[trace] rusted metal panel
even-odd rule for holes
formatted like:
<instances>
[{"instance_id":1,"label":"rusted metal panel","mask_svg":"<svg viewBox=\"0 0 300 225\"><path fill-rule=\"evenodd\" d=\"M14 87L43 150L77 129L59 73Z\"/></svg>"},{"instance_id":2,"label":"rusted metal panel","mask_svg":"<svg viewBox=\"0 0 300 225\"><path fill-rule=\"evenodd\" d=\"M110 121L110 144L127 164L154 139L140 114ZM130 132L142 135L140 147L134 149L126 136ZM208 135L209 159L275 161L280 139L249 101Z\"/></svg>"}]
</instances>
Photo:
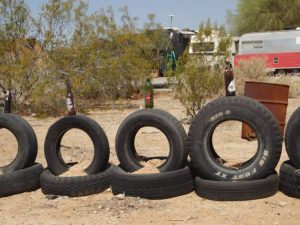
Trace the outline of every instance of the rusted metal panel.
<instances>
[{"instance_id":1,"label":"rusted metal panel","mask_svg":"<svg viewBox=\"0 0 300 225\"><path fill-rule=\"evenodd\" d=\"M277 84L258 82L247 81L245 84L245 90L244 95L255 99L260 102L268 108L274 115L278 121L280 126L281 133L283 136L284 132L287 106L288 106L288 102L289 86L287 85ZM242 138L249 140L255 138L255 134L252 130L247 124L243 123L242 130Z\"/></svg>"}]
</instances>

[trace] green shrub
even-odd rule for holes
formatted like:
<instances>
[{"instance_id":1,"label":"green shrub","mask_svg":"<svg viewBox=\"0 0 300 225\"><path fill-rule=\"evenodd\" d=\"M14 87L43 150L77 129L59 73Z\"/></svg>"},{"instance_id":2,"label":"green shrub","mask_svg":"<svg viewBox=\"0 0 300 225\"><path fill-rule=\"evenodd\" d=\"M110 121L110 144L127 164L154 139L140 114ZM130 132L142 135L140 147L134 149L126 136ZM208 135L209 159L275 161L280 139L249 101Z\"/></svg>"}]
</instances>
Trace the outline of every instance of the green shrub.
<instances>
[{"instance_id":1,"label":"green shrub","mask_svg":"<svg viewBox=\"0 0 300 225\"><path fill-rule=\"evenodd\" d=\"M157 62L153 60L153 50L165 45L166 39L160 25L156 23L154 15L148 15L149 22L145 24L143 31L137 28L137 18L130 16L127 7L121 8L121 25L116 23L113 10L110 6L107 10L101 9L91 15L87 14L88 5L87 1L75 0L47 1L43 4L39 19L32 18L24 1L16 1L28 16L16 15L13 4L8 4L9 0L4 0L0 6L4 8L0 12L1 18L9 24L0 22L0 39L6 40L0 43L0 85L13 90L15 112L32 113L39 115L58 115L65 111L65 88L62 78L69 78L72 84L76 107L79 111L84 110L87 106L92 107L95 101L104 103L121 99L131 98L140 93L141 87L152 70L157 68ZM29 43L29 48L25 47L31 39L25 39L33 34L39 42L38 52ZM18 45L14 44L16 40L22 40ZM18 29L14 24L19 24L22 29ZM17 20L11 22L10 17ZM30 17L30 22L26 20Z\"/></svg>"},{"instance_id":2,"label":"green shrub","mask_svg":"<svg viewBox=\"0 0 300 225\"><path fill-rule=\"evenodd\" d=\"M175 86L176 95L180 101L184 106L186 110L186 115L191 118L195 116L200 109L207 103L207 101L215 97L222 95L221 91L223 87L223 76L220 71L213 68L207 66L205 67L200 64L199 61L195 61L194 59L190 58L188 63L184 64L178 69L176 73L177 83Z\"/></svg>"},{"instance_id":3,"label":"green shrub","mask_svg":"<svg viewBox=\"0 0 300 225\"><path fill-rule=\"evenodd\" d=\"M186 52L180 57L176 71L177 84L175 86L176 95L184 106L186 110L186 115L191 118L195 116L200 109L211 99L220 96L224 93L224 80L223 75L226 58L229 56L228 48L231 42L229 36L225 34L225 30L224 27L211 27L210 20L207 20L206 25L202 22L199 27L199 31L196 37L197 37L198 43L201 47L196 54L189 54ZM218 38L220 43L213 53L208 56L206 53L212 50L211 44L206 44L211 42L216 38Z\"/></svg>"}]
</instances>

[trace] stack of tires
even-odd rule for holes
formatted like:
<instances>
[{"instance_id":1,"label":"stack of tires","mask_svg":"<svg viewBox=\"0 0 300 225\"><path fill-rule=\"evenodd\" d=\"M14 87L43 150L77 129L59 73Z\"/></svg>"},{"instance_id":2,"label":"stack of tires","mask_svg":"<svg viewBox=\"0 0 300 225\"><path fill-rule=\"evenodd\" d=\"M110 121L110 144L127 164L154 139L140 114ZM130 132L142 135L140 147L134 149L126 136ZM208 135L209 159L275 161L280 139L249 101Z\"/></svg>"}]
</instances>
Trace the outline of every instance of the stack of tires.
<instances>
[{"instance_id":1,"label":"stack of tires","mask_svg":"<svg viewBox=\"0 0 300 225\"><path fill-rule=\"evenodd\" d=\"M151 199L162 199L174 197L189 193L194 190L194 183L192 174L190 169L186 164L188 153L186 146L186 142L187 136L184 129L178 120L167 112L157 109L144 109L135 112L127 117L120 126L117 133L115 146L120 165L113 170L111 184L113 195L124 194L130 196ZM137 132L144 127L153 127L158 129L165 134L168 140L170 148L169 154L164 163L158 167L160 173L140 174L132 173L142 168L134 143Z\"/></svg>"},{"instance_id":2,"label":"stack of tires","mask_svg":"<svg viewBox=\"0 0 300 225\"><path fill-rule=\"evenodd\" d=\"M195 190L197 195L207 199L225 201L234 201L249 200L268 197L274 195L279 189L289 196L300 198L300 137L300 108L297 109L288 122L285 137L286 148L290 159L282 164L279 178L275 170L281 154L282 144L282 138L278 122L271 112L263 105L257 101L247 97L237 96L220 98L207 104L197 115L192 122L187 135L180 122L174 117L165 111L157 109L142 109L131 114L123 121L118 130L115 141L116 152L120 163L117 167L109 164L109 145L106 135L100 125L88 117L77 115L65 116L54 123L49 129L46 136L44 147L44 152L48 167L44 171L42 165L35 163L37 152L37 142L35 134L32 128L24 119L12 114L0 114L0 128L8 129L16 137L18 144L18 153L15 159L8 165L1 167L0 184L0 197L37 189L41 186L42 192L47 195L55 195L75 197L100 193L111 186L114 195L123 194L130 196L151 199L164 199L187 194ZM255 133L258 145L257 151L252 158L235 168L224 166L224 161L217 153L212 140L214 132L219 125L227 121L239 121L248 124ZM72 128L79 129L89 135L94 147L94 157L85 170L86 176L62 176L72 166L64 161L61 152L61 142L64 135ZM169 153L164 162L158 166L159 173L140 174L135 172L143 167L141 161L148 160L138 154L135 145L135 139L138 131L145 127L153 127L161 131L167 138L169 145Z\"/></svg>"},{"instance_id":3,"label":"stack of tires","mask_svg":"<svg viewBox=\"0 0 300 225\"><path fill-rule=\"evenodd\" d=\"M48 167L42 174L40 179L42 192L48 195L56 195L73 197L84 196L99 193L109 188L111 174L113 167L108 163L109 157L109 144L106 135L100 125L93 120L87 117L79 115L74 115L72 116L66 116L60 119L50 127L47 133L44 146L45 155ZM94 156L92 161L85 171L87 175L83 176L78 176L66 177L61 175L69 169L72 165L67 164L62 157L60 149L62 139L66 132L74 128L80 129L88 135L92 141L94 148Z\"/></svg>"},{"instance_id":4,"label":"stack of tires","mask_svg":"<svg viewBox=\"0 0 300 225\"><path fill-rule=\"evenodd\" d=\"M249 200L269 197L278 192L279 184L279 179L275 169L280 158L282 147L282 138L279 125L273 114L263 105L257 101L247 97L238 97L220 98L206 105L193 120L187 138L185 132L179 121L168 113L158 109L150 110L139 110L125 119L118 130L115 145L120 165L114 168L111 181L112 191L115 195L120 194L151 199L160 199L173 197L195 191L197 195L207 199L225 201L234 201ZM239 168L232 168L224 166L222 159L217 153L213 145L212 138L216 127L222 123L231 120L246 123L255 131L258 144L258 148L255 155L249 160L241 164ZM140 159L135 149L134 142L138 130L145 126L155 127L164 133L169 141L170 153L165 163L158 167L161 173L151 174L137 174L133 172L141 168ZM189 153L190 160L186 161Z\"/></svg>"},{"instance_id":5,"label":"stack of tires","mask_svg":"<svg viewBox=\"0 0 300 225\"><path fill-rule=\"evenodd\" d=\"M283 162L280 168L280 183L279 187L282 192L287 195L291 197L300 198L300 108L298 108L292 115L289 120L287 126L285 134L285 144L288 155L290 160Z\"/></svg>"},{"instance_id":6,"label":"stack of tires","mask_svg":"<svg viewBox=\"0 0 300 225\"><path fill-rule=\"evenodd\" d=\"M0 197L36 190L40 187L40 176L43 171L43 168L41 164L35 162L37 154L37 140L34 131L28 122L22 118L16 115L7 113L0 113L0 129L6 129L12 133L15 137L17 141L18 145L17 155L12 162L7 165L0 167ZM6 143L1 143L3 147Z\"/></svg>"},{"instance_id":7,"label":"stack of tires","mask_svg":"<svg viewBox=\"0 0 300 225\"><path fill-rule=\"evenodd\" d=\"M278 190L278 177L275 168L279 160L281 154L282 140L278 123L276 119L268 109L260 103L247 97L237 96L239 97L224 97L211 102L200 111L193 121L188 133L188 148L190 152L191 164L195 176L195 188L196 194L204 198L215 200L227 201L248 200L268 197L274 195ZM237 169L224 166L216 152L212 143L212 136L217 126L222 123L231 120L247 123L255 131L258 144L258 148L256 153L251 159L244 163Z\"/></svg>"}]
</instances>

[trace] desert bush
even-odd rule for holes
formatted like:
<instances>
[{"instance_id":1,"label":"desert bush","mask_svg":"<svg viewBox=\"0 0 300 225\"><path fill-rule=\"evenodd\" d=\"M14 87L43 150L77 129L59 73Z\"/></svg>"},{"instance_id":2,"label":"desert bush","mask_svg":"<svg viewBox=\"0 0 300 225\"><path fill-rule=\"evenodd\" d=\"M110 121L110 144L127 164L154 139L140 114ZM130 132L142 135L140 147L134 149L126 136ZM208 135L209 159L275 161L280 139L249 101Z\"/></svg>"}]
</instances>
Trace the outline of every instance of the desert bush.
<instances>
[{"instance_id":1,"label":"desert bush","mask_svg":"<svg viewBox=\"0 0 300 225\"><path fill-rule=\"evenodd\" d=\"M189 60L189 63L183 65L183 68L179 68L176 73L177 83L175 86L176 96L184 106L186 110L186 115L191 118L195 116L200 109L206 104L208 100L212 99L214 97L221 95L221 90L223 87L223 77L220 71L213 69L209 67L203 67L193 60Z\"/></svg>"},{"instance_id":2,"label":"desert bush","mask_svg":"<svg viewBox=\"0 0 300 225\"><path fill-rule=\"evenodd\" d=\"M49 86L49 83L44 82L39 88L38 88L33 92L31 97L30 100L30 104L28 108L29 113L33 113L38 115L40 117L49 116L47 115L57 116L61 114L66 111L66 102L64 96L66 96L65 89L61 86L63 85L53 85ZM41 93L45 93L43 94L41 96Z\"/></svg>"},{"instance_id":3,"label":"desert bush","mask_svg":"<svg viewBox=\"0 0 300 225\"><path fill-rule=\"evenodd\" d=\"M47 73L45 69L46 67L44 61L46 58L44 53L40 51L40 49L35 40L27 39L19 38L21 39L10 40L6 40L0 44L0 82L3 89L2 91L5 92L5 89L11 89L13 94L13 100L14 104L13 107L16 112L20 111L24 111L29 103L30 98L34 91L43 81ZM31 41L33 43L28 43Z\"/></svg>"},{"instance_id":4,"label":"desert bush","mask_svg":"<svg viewBox=\"0 0 300 225\"><path fill-rule=\"evenodd\" d=\"M197 54L191 55L186 52L180 57L175 74L177 81L175 85L176 96L184 106L186 110L186 115L190 118L194 117L201 108L210 100L223 94L224 82L223 74L226 56L229 55L227 50L230 43L229 38L225 33L224 27L216 27L212 28L209 19L205 24L202 22L199 27L199 32L197 36L199 43L205 42L209 43L214 36L218 36L220 43L219 47L212 56L207 56L206 53L210 47L209 45L200 45L202 49L198 49Z\"/></svg>"},{"instance_id":5,"label":"desert bush","mask_svg":"<svg viewBox=\"0 0 300 225\"><path fill-rule=\"evenodd\" d=\"M250 58L252 59L242 60L239 62L239 66L234 68L234 74L236 85L236 91L238 95L243 95L244 93L245 82L248 81L266 82L268 78L267 79L266 66L266 59L264 58Z\"/></svg>"},{"instance_id":6,"label":"desert bush","mask_svg":"<svg viewBox=\"0 0 300 225\"><path fill-rule=\"evenodd\" d=\"M270 83L279 84L288 85L289 87L289 96L290 98L294 98L300 96L300 81L298 77L282 76L278 77L270 77L266 78L266 82Z\"/></svg>"},{"instance_id":7,"label":"desert bush","mask_svg":"<svg viewBox=\"0 0 300 225\"><path fill-rule=\"evenodd\" d=\"M149 15L149 21L145 24L144 29L138 29L137 18L129 15L128 8L124 7L120 9L121 15L120 19L121 25L116 23L113 9L110 6L107 10L101 9L91 15L87 14L88 2L79 0L49 0L44 3L38 18L32 18L25 2L20 0L13 0L14 4L5 4L11 0L3 0L0 4L0 38L4 40L0 44L0 87L13 88L15 107L15 111L28 112L45 115L57 115L64 111L65 86L60 84L67 78L71 80L77 108L85 108L87 102L97 101L102 103L122 98L130 98L140 92L143 83L152 70L157 68L157 62L153 62L153 50L164 44L162 27L155 21L155 15ZM39 53L32 48L24 50L24 43L29 41L28 36L34 36L36 43L40 43ZM13 48L5 42L13 42L17 40L22 43ZM16 12L8 7L14 7L15 3L24 10ZM20 12L22 15L11 15ZM18 27L13 26L18 23Z\"/></svg>"},{"instance_id":8,"label":"desert bush","mask_svg":"<svg viewBox=\"0 0 300 225\"><path fill-rule=\"evenodd\" d=\"M266 70L266 59L264 58L253 58L239 62L239 67L236 67L234 71L237 89L237 93L240 95L244 95L244 91L245 81L267 82L265 83L282 84L290 86L289 91L289 97L296 97L300 95L300 80L296 77L282 76L278 77L268 76Z\"/></svg>"},{"instance_id":9,"label":"desert bush","mask_svg":"<svg viewBox=\"0 0 300 225\"><path fill-rule=\"evenodd\" d=\"M291 80L290 84L289 97L293 98L298 97L300 96L300 80L293 80L293 78L290 78Z\"/></svg>"}]
</instances>

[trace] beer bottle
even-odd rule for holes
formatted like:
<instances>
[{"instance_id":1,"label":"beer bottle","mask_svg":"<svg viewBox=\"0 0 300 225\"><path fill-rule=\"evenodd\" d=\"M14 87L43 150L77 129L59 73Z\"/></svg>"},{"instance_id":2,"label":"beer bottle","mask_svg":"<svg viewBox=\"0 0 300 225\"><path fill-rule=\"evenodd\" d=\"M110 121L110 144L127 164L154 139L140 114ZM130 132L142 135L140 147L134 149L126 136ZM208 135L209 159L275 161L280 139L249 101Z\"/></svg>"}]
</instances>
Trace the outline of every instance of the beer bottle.
<instances>
[{"instance_id":1,"label":"beer bottle","mask_svg":"<svg viewBox=\"0 0 300 225\"><path fill-rule=\"evenodd\" d=\"M153 91L153 87L149 78L147 78L146 81L144 88L144 94L145 108L153 108L154 106Z\"/></svg>"},{"instance_id":2,"label":"beer bottle","mask_svg":"<svg viewBox=\"0 0 300 225\"><path fill-rule=\"evenodd\" d=\"M230 62L226 62L226 65L224 75L225 91L226 96L235 96L236 94L236 90L234 76L231 63Z\"/></svg>"},{"instance_id":3,"label":"beer bottle","mask_svg":"<svg viewBox=\"0 0 300 225\"><path fill-rule=\"evenodd\" d=\"M76 115L76 112L75 107L73 94L72 94L70 81L67 81L66 83L67 91L66 102L68 113L68 115Z\"/></svg>"},{"instance_id":4,"label":"beer bottle","mask_svg":"<svg viewBox=\"0 0 300 225\"><path fill-rule=\"evenodd\" d=\"M11 108L12 98L11 91L9 88L6 92L4 106L4 113L11 113Z\"/></svg>"}]
</instances>

